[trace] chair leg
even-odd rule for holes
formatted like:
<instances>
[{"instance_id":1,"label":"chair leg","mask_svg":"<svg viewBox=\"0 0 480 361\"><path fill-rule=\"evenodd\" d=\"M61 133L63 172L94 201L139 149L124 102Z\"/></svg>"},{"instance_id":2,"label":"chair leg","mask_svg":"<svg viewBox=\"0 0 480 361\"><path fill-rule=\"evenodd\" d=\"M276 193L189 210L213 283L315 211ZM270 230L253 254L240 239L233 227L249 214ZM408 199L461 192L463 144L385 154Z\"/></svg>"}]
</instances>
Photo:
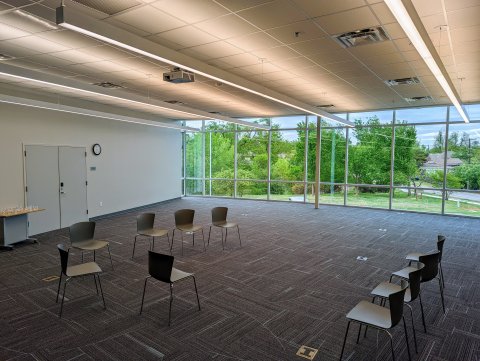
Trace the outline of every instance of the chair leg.
<instances>
[{"instance_id":1,"label":"chair leg","mask_svg":"<svg viewBox=\"0 0 480 361\"><path fill-rule=\"evenodd\" d=\"M199 298L196 282L195 276L192 276L194 283L194 285L196 293L198 308L200 312L201 309L199 299Z\"/></svg>"},{"instance_id":2,"label":"chair leg","mask_svg":"<svg viewBox=\"0 0 480 361\"><path fill-rule=\"evenodd\" d=\"M225 250L224 237L223 228L220 228L221 232L222 249L223 250Z\"/></svg>"},{"instance_id":3,"label":"chair leg","mask_svg":"<svg viewBox=\"0 0 480 361\"><path fill-rule=\"evenodd\" d=\"M184 241L183 236L183 231L181 231L181 253L183 257L183 245Z\"/></svg>"},{"instance_id":4,"label":"chair leg","mask_svg":"<svg viewBox=\"0 0 480 361\"><path fill-rule=\"evenodd\" d=\"M225 228L225 246L226 244L226 243L228 235L228 228Z\"/></svg>"},{"instance_id":5,"label":"chair leg","mask_svg":"<svg viewBox=\"0 0 480 361\"><path fill-rule=\"evenodd\" d=\"M99 294L98 289L97 281L94 273L93 277L96 289L97 296Z\"/></svg>"},{"instance_id":6,"label":"chair leg","mask_svg":"<svg viewBox=\"0 0 480 361\"><path fill-rule=\"evenodd\" d=\"M173 228L172 237L170 248L170 252L172 252L174 240L175 233L175 229L174 230Z\"/></svg>"},{"instance_id":7,"label":"chair leg","mask_svg":"<svg viewBox=\"0 0 480 361\"><path fill-rule=\"evenodd\" d=\"M239 227L237 224L237 230L239 238L240 246L241 248L242 246L242 244L240 234Z\"/></svg>"},{"instance_id":8,"label":"chair leg","mask_svg":"<svg viewBox=\"0 0 480 361\"><path fill-rule=\"evenodd\" d=\"M402 316L404 328L405 336L407 347L408 357L409 355L409 360L411 361L411 355L409 343L407 329L405 318L406 317Z\"/></svg>"},{"instance_id":9,"label":"chair leg","mask_svg":"<svg viewBox=\"0 0 480 361\"><path fill-rule=\"evenodd\" d=\"M141 315L142 314L144 301L145 294L147 282L149 277L148 276L145 280L143 292L142 297L141 306L139 314Z\"/></svg>"},{"instance_id":10,"label":"chair leg","mask_svg":"<svg viewBox=\"0 0 480 361\"><path fill-rule=\"evenodd\" d=\"M93 259L95 263L96 260L96 252L94 249L93 254Z\"/></svg>"},{"instance_id":11,"label":"chair leg","mask_svg":"<svg viewBox=\"0 0 480 361\"><path fill-rule=\"evenodd\" d=\"M367 336L368 325L365 325L364 338L368 337ZM375 303L376 296L373 296L372 299L372 303Z\"/></svg>"},{"instance_id":12,"label":"chair leg","mask_svg":"<svg viewBox=\"0 0 480 361\"><path fill-rule=\"evenodd\" d=\"M360 322L359 324L359 328L358 330L356 343L358 344L359 342L361 332L362 328L362 324Z\"/></svg>"},{"instance_id":13,"label":"chair leg","mask_svg":"<svg viewBox=\"0 0 480 361\"><path fill-rule=\"evenodd\" d=\"M104 306L104 309L106 309L106 305L104 296L103 289L101 283L99 274L97 274L98 281L100 288L102 298Z\"/></svg>"},{"instance_id":14,"label":"chair leg","mask_svg":"<svg viewBox=\"0 0 480 361\"><path fill-rule=\"evenodd\" d=\"M386 330L385 331L389 337L390 338L390 342L392 355L392 360L395 361L395 356L394 352L393 339L391 334Z\"/></svg>"},{"instance_id":15,"label":"chair leg","mask_svg":"<svg viewBox=\"0 0 480 361\"><path fill-rule=\"evenodd\" d=\"M171 282L170 287L170 296L169 313L168 326L172 325L171 324L171 311L173 299L173 285Z\"/></svg>"},{"instance_id":16,"label":"chair leg","mask_svg":"<svg viewBox=\"0 0 480 361\"><path fill-rule=\"evenodd\" d=\"M413 333L415 349L416 353L418 353L418 347L416 335L416 332L414 324L413 310L411 306L409 304L405 304L410 310Z\"/></svg>"},{"instance_id":17,"label":"chair leg","mask_svg":"<svg viewBox=\"0 0 480 361\"><path fill-rule=\"evenodd\" d=\"M204 236L204 232L203 228L201 229L202 233L202 238L204 247L204 251L206 251L206 248Z\"/></svg>"},{"instance_id":18,"label":"chair leg","mask_svg":"<svg viewBox=\"0 0 480 361\"><path fill-rule=\"evenodd\" d=\"M81 263L84 263L84 253L82 250L81 255Z\"/></svg>"},{"instance_id":19,"label":"chair leg","mask_svg":"<svg viewBox=\"0 0 480 361\"><path fill-rule=\"evenodd\" d=\"M66 287L69 279L66 279L65 284L64 282L64 286L62 298L60 311L59 316L61 318L63 310L64 298L65 300Z\"/></svg>"},{"instance_id":20,"label":"chair leg","mask_svg":"<svg viewBox=\"0 0 480 361\"><path fill-rule=\"evenodd\" d=\"M107 249L109 254L111 264L112 270L114 269L113 262L110 250L110 247L111 246L107 245ZM94 254L95 256L95 253Z\"/></svg>"},{"instance_id":21,"label":"chair leg","mask_svg":"<svg viewBox=\"0 0 480 361\"><path fill-rule=\"evenodd\" d=\"M440 291L441 296L441 300L442 304L443 312L445 315L445 311L444 296L442 282L440 277L438 278Z\"/></svg>"},{"instance_id":22,"label":"chair leg","mask_svg":"<svg viewBox=\"0 0 480 361\"><path fill-rule=\"evenodd\" d=\"M343 343L341 351L341 354L339 360L341 361L343 356L345 346L347 338L350 325L351 321L348 321L348 322L345 334Z\"/></svg>"},{"instance_id":23,"label":"chair leg","mask_svg":"<svg viewBox=\"0 0 480 361\"><path fill-rule=\"evenodd\" d=\"M419 293L419 298L421 310L422 317L422 321L424 328L424 332L427 333L426 324L424 314L423 301L422 303L421 293Z\"/></svg>"},{"instance_id":24,"label":"chair leg","mask_svg":"<svg viewBox=\"0 0 480 361\"><path fill-rule=\"evenodd\" d=\"M443 288L445 288L444 277L442 265L441 261L439 264L439 267L440 275L442 282Z\"/></svg>"},{"instance_id":25,"label":"chair leg","mask_svg":"<svg viewBox=\"0 0 480 361\"><path fill-rule=\"evenodd\" d=\"M131 259L133 260L134 259L134 255L135 249L137 238L138 235L136 235L134 239L134 243L133 248L132 255Z\"/></svg>"},{"instance_id":26,"label":"chair leg","mask_svg":"<svg viewBox=\"0 0 480 361\"><path fill-rule=\"evenodd\" d=\"M207 244L209 245L210 238L211 234L212 226L211 224L209 227L209 232Z\"/></svg>"},{"instance_id":27,"label":"chair leg","mask_svg":"<svg viewBox=\"0 0 480 361\"><path fill-rule=\"evenodd\" d=\"M193 231L192 236L193 240L192 245L195 246L195 234Z\"/></svg>"},{"instance_id":28,"label":"chair leg","mask_svg":"<svg viewBox=\"0 0 480 361\"><path fill-rule=\"evenodd\" d=\"M56 303L58 303L59 294L61 285L61 283L63 272L60 273L60 274L58 286L57 292Z\"/></svg>"},{"instance_id":29,"label":"chair leg","mask_svg":"<svg viewBox=\"0 0 480 361\"><path fill-rule=\"evenodd\" d=\"M155 245L155 238L153 235L152 240L152 249L151 249L153 252Z\"/></svg>"}]
</instances>

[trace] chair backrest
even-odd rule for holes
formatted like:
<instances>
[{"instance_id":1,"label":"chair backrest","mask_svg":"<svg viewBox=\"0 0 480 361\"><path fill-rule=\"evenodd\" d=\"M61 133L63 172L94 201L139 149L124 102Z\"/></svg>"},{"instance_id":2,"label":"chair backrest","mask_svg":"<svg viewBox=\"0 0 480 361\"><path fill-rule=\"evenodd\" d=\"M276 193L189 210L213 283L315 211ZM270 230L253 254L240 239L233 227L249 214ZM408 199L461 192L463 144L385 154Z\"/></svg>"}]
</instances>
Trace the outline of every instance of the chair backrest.
<instances>
[{"instance_id":1,"label":"chair backrest","mask_svg":"<svg viewBox=\"0 0 480 361\"><path fill-rule=\"evenodd\" d=\"M57 247L59 251L60 255L61 265L62 273L66 275L68 263L69 253L69 248L67 247L63 244L57 244Z\"/></svg>"},{"instance_id":2,"label":"chair backrest","mask_svg":"<svg viewBox=\"0 0 480 361\"><path fill-rule=\"evenodd\" d=\"M93 239L94 235L95 227L95 222L91 221L81 222L74 224L69 227L70 239L71 243L79 242L87 240Z\"/></svg>"},{"instance_id":3,"label":"chair backrest","mask_svg":"<svg viewBox=\"0 0 480 361\"><path fill-rule=\"evenodd\" d=\"M174 261L174 257L169 255L162 254L151 251L149 251L149 259L148 264L149 274L156 279L170 284L170 279Z\"/></svg>"},{"instance_id":4,"label":"chair backrest","mask_svg":"<svg viewBox=\"0 0 480 361\"><path fill-rule=\"evenodd\" d=\"M415 300L418 296L420 292L420 287L422 276L423 270L426 266L422 263L417 263L417 265L418 269L414 271L409 273L409 284L411 299L411 301Z\"/></svg>"},{"instance_id":5,"label":"chair backrest","mask_svg":"<svg viewBox=\"0 0 480 361\"><path fill-rule=\"evenodd\" d=\"M143 231L144 230L153 228L154 224L155 217L155 213L143 213L137 216L137 232Z\"/></svg>"},{"instance_id":6,"label":"chair backrest","mask_svg":"<svg viewBox=\"0 0 480 361\"><path fill-rule=\"evenodd\" d=\"M179 210L174 213L175 221L175 225L178 226L189 225L193 224L195 210L189 209L183 209Z\"/></svg>"},{"instance_id":7,"label":"chair backrest","mask_svg":"<svg viewBox=\"0 0 480 361\"><path fill-rule=\"evenodd\" d=\"M402 318L403 314L404 297L406 289L407 288L402 288L401 290L391 294L389 296L390 313L392 325L390 326L393 327L399 323Z\"/></svg>"},{"instance_id":8,"label":"chair backrest","mask_svg":"<svg viewBox=\"0 0 480 361\"><path fill-rule=\"evenodd\" d=\"M427 282L433 279L437 276L438 272L438 267L441 253L438 251L430 254L419 256L419 262L424 264L425 266L422 271L422 275L421 282Z\"/></svg>"},{"instance_id":9,"label":"chair backrest","mask_svg":"<svg viewBox=\"0 0 480 361\"><path fill-rule=\"evenodd\" d=\"M228 207L216 207L214 208L213 208L211 212L212 216L212 223L214 223L225 222L227 218Z\"/></svg>"},{"instance_id":10,"label":"chair backrest","mask_svg":"<svg viewBox=\"0 0 480 361\"><path fill-rule=\"evenodd\" d=\"M437 250L440 252L440 256L439 261L441 261L443 252L443 248L446 237L442 235L438 235L437 238Z\"/></svg>"}]
</instances>

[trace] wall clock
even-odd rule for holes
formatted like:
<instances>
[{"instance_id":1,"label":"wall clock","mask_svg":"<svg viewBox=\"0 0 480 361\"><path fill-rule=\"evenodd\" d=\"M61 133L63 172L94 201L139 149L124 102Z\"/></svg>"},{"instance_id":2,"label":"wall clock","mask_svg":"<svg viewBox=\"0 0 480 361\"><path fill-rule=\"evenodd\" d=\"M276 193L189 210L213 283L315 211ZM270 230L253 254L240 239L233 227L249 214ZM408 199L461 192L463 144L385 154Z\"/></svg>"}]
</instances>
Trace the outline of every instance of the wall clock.
<instances>
[{"instance_id":1,"label":"wall clock","mask_svg":"<svg viewBox=\"0 0 480 361\"><path fill-rule=\"evenodd\" d=\"M101 154L101 149L102 151L100 144L97 143L92 146L92 150L93 154L97 156Z\"/></svg>"}]
</instances>

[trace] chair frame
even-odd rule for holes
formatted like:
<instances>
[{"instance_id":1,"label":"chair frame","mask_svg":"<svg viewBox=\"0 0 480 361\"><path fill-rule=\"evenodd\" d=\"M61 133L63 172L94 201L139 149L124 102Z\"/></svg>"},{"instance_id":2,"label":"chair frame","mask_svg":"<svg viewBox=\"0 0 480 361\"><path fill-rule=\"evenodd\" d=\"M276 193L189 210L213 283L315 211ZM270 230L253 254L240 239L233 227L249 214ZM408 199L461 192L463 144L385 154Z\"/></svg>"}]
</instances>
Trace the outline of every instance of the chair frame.
<instances>
[{"instance_id":1,"label":"chair frame","mask_svg":"<svg viewBox=\"0 0 480 361\"><path fill-rule=\"evenodd\" d=\"M181 253L183 256L183 248L184 238L183 236L184 232L188 232L187 233L191 232L193 240L192 239L192 244L194 247L195 243L195 233L201 231L202 233L202 238L204 247L204 251L206 251L206 246L204 236L204 231L202 226L199 230L193 231L185 231L181 229L181 225L194 225L193 221L195 213L195 210L191 209L182 209L180 210L179 210L174 213L175 221L175 227L173 230L172 239L170 249L170 253L172 253L174 241L175 233L176 230L180 231L181 235ZM178 224L177 217L181 216L182 214L183 213L188 213L192 214L192 223L189 224Z\"/></svg>"},{"instance_id":2,"label":"chair frame","mask_svg":"<svg viewBox=\"0 0 480 361\"><path fill-rule=\"evenodd\" d=\"M75 243L80 242L82 241L72 241L71 233L72 234L71 228L73 227L77 227L81 224L89 224L89 226L93 228L92 232L91 230L92 238L87 240L97 241L93 238L96 224L95 222L91 221L86 221L84 222L79 222L74 224L69 227L70 239L71 247L77 249L81 251L81 256L82 264L84 261L84 252L92 252L92 251L83 249L83 248L75 246ZM109 256L112 269L114 269L113 262L110 249L110 245L108 241L106 241L107 243L106 247L108 251ZM93 250L93 259L95 263L96 260L96 250Z\"/></svg>"},{"instance_id":3,"label":"chair frame","mask_svg":"<svg viewBox=\"0 0 480 361\"><path fill-rule=\"evenodd\" d=\"M66 287L69 282L73 279L77 277L82 277L86 275L68 276L68 262L70 247L66 247L62 244L58 244L57 247L59 249L61 257L61 269L57 291L56 299L56 303L58 303L60 292L62 277L64 274L66 278L64 282L61 304L59 315L60 319L62 317L64 301L66 292ZM97 295L99 294L98 287L100 287L101 296L103 301L104 309L106 309L106 305L102 286L99 273L92 273L93 276ZM97 284L97 278L98 280L98 285Z\"/></svg>"},{"instance_id":4,"label":"chair frame","mask_svg":"<svg viewBox=\"0 0 480 361\"><path fill-rule=\"evenodd\" d=\"M153 278L165 283L169 283L170 288L169 311L168 326L172 325L171 324L171 314L173 299L173 285L189 278L193 279L194 286L196 294L197 302L198 306L198 310L201 311L201 309L196 281L195 275L193 273L186 277L172 282L170 278L171 273L173 266L174 257L172 256L156 253L152 251L149 251L149 269L150 267L150 263L154 257L159 258L159 255L169 260L169 267L170 267L168 279L161 279L156 277L151 274L145 278L144 286L143 291L141 305L139 314L141 315L143 310L144 301L147 283L150 278Z\"/></svg>"},{"instance_id":5,"label":"chair frame","mask_svg":"<svg viewBox=\"0 0 480 361\"><path fill-rule=\"evenodd\" d=\"M393 361L395 361L395 356L393 343L393 339L392 335L388 330L395 326L387 329L356 320L350 319L348 321L347 327L344 338L341 352L339 360L340 361L342 360L343 355L349 330L351 322L359 324L359 328L357 336L357 340L356 342L358 345L362 326L371 327L375 329L383 331L389 336ZM408 339L408 334L406 325L405 318L402 311L402 320L403 322L409 360L411 361L411 356L409 344ZM405 292L405 287L399 292L403 292L402 299Z\"/></svg>"},{"instance_id":6,"label":"chair frame","mask_svg":"<svg viewBox=\"0 0 480 361\"><path fill-rule=\"evenodd\" d=\"M212 227L216 227L221 229L221 235L222 249L225 250L226 243L228 235L228 228L231 228L236 227L240 244L240 247L242 247L242 243L238 224L235 224L235 226L227 227L225 227L220 224L214 224L220 222L218 221L223 221L227 222L227 216L228 208L226 207L216 207L211 210L212 216L212 222L209 227L209 232L207 244L208 246L211 236ZM225 211L224 216L225 217L220 220L214 220L215 215L214 214L215 211ZM224 236L223 231L225 228L225 239Z\"/></svg>"},{"instance_id":7,"label":"chair frame","mask_svg":"<svg viewBox=\"0 0 480 361\"><path fill-rule=\"evenodd\" d=\"M153 221L154 221L155 217L155 213L142 213L137 216L137 232L134 238L134 242L133 246L132 255L131 259L133 260L134 258L135 248L137 240L137 237L148 237L149 241L151 241L149 250L153 251L155 246L155 237L157 236L146 235L148 234L142 234L138 227L139 218L145 215L153 215ZM164 235L168 237L167 238L169 246L170 252L171 250L170 245L170 241L169 232L167 229L167 233ZM160 230L160 229L153 227L153 222L152 223L152 229L156 229Z\"/></svg>"}]
</instances>

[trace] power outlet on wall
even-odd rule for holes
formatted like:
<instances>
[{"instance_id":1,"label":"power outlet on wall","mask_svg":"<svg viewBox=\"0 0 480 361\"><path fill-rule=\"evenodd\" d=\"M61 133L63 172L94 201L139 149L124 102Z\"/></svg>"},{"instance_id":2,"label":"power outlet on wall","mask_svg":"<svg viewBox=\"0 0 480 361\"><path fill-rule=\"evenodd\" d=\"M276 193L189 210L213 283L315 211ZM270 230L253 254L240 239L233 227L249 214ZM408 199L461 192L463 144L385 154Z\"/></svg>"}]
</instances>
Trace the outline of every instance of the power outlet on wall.
<instances>
[{"instance_id":1,"label":"power outlet on wall","mask_svg":"<svg viewBox=\"0 0 480 361\"><path fill-rule=\"evenodd\" d=\"M103 202L101 200L99 203L100 207L104 206L103 205Z\"/></svg>"}]
</instances>

